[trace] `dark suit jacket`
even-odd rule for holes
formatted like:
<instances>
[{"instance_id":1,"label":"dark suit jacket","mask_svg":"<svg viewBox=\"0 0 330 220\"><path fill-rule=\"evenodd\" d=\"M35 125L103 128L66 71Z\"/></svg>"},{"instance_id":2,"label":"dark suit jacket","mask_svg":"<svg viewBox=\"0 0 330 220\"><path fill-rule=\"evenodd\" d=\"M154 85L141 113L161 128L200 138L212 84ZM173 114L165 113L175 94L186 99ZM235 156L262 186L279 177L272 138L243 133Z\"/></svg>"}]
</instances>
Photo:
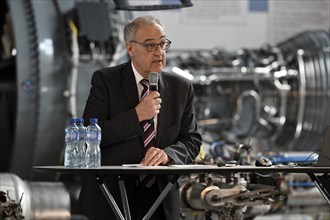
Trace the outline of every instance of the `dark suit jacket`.
<instances>
[{"instance_id":1,"label":"dark suit jacket","mask_svg":"<svg viewBox=\"0 0 330 220\"><path fill-rule=\"evenodd\" d=\"M92 85L85 109L84 114L85 122L88 122L90 117L95 117L99 119L99 124L102 129L101 152L101 158L102 165L120 165L126 163L140 163L144 155L146 150L143 143L143 130L139 122L135 111L135 107L139 102L139 100L135 78L130 61L118 66L102 69L95 72L92 78ZM163 72L159 74L159 82L158 89L162 100L157 129L156 146L162 149L174 160L175 164L191 164L198 154L201 144L201 137L199 133L193 111L193 89L192 85L188 80L173 74ZM111 211L96 182L95 178L91 177L86 177L80 196L80 207L88 215L95 215L95 219L112 219L107 217ZM165 213L166 219L172 220L179 219L179 212L180 204L178 183L162 203ZM117 182L111 175L106 180L111 192L119 205L121 204ZM127 176L125 180L125 184L127 189L128 197L136 185L134 177ZM169 177L163 176L159 176L157 183L160 190L164 188L168 182Z\"/></svg>"}]
</instances>

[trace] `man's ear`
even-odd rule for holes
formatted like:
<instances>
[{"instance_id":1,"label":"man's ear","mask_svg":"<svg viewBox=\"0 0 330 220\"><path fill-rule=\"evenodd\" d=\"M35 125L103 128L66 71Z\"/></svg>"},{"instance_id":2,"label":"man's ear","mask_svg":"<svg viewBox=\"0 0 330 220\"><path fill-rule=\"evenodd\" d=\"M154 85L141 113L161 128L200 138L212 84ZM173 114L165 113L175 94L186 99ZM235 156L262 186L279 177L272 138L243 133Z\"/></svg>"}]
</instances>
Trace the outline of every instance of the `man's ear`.
<instances>
[{"instance_id":1,"label":"man's ear","mask_svg":"<svg viewBox=\"0 0 330 220\"><path fill-rule=\"evenodd\" d=\"M125 44L127 52L130 57L134 56L134 53L133 48L131 44L132 43L126 42L126 44Z\"/></svg>"}]
</instances>

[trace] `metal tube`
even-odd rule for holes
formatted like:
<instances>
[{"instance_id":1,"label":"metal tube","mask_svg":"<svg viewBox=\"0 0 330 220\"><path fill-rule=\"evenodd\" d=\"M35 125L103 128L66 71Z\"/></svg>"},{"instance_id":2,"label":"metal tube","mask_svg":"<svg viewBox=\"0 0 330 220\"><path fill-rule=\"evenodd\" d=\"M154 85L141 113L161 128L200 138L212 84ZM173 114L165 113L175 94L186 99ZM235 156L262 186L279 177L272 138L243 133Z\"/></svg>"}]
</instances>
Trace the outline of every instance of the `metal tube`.
<instances>
[{"instance_id":1,"label":"metal tube","mask_svg":"<svg viewBox=\"0 0 330 220\"><path fill-rule=\"evenodd\" d=\"M121 220L125 220L122 214L113 197L109 191L106 185L102 179L101 177L96 177L96 178L103 193L107 200L113 211L116 216L117 219Z\"/></svg>"},{"instance_id":2,"label":"metal tube","mask_svg":"<svg viewBox=\"0 0 330 220\"><path fill-rule=\"evenodd\" d=\"M121 199L122 197L122 202L124 210L125 217L127 220L131 220L130 210L128 202L126 190L124 180L120 177L122 176L118 176L118 180L120 189Z\"/></svg>"},{"instance_id":3,"label":"metal tube","mask_svg":"<svg viewBox=\"0 0 330 220\"><path fill-rule=\"evenodd\" d=\"M319 190L321 194L330 206L330 196L324 187L321 185L319 180L314 173L308 173L309 176Z\"/></svg>"},{"instance_id":4,"label":"metal tube","mask_svg":"<svg viewBox=\"0 0 330 220\"><path fill-rule=\"evenodd\" d=\"M158 207L173 187L175 182L177 181L180 176L181 175L174 175L161 193L151 207L146 214L142 220L146 220L150 219L150 218Z\"/></svg>"}]
</instances>

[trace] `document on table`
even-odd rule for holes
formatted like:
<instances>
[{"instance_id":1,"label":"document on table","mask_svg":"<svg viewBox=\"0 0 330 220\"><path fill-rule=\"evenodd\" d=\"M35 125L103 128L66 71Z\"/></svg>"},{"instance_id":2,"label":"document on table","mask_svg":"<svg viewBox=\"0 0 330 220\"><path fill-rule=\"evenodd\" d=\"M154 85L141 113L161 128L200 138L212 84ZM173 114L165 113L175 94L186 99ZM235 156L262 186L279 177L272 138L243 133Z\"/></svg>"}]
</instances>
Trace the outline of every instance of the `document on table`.
<instances>
[{"instance_id":1,"label":"document on table","mask_svg":"<svg viewBox=\"0 0 330 220\"><path fill-rule=\"evenodd\" d=\"M143 165L139 164L122 164L122 166L127 167L145 167Z\"/></svg>"}]
</instances>

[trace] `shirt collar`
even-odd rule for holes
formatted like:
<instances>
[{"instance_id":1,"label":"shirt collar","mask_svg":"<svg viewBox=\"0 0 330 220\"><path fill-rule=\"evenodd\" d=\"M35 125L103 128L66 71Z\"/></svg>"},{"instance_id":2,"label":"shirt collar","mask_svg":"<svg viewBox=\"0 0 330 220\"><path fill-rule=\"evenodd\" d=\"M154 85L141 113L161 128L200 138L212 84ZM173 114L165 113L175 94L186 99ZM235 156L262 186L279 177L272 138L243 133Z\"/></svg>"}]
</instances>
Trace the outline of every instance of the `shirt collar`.
<instances>
[{"instance_id":1,"label":"shirt collar","mask_svg":"<svg viewBox=\"0 0 330 220\"><path fill-rule=\"evenodd\" d=\"M139 72L137 71L132 62L131 61L132 68L135 76L136 84L138 85L143 78Z\"/></svg>"}]
</instances>

